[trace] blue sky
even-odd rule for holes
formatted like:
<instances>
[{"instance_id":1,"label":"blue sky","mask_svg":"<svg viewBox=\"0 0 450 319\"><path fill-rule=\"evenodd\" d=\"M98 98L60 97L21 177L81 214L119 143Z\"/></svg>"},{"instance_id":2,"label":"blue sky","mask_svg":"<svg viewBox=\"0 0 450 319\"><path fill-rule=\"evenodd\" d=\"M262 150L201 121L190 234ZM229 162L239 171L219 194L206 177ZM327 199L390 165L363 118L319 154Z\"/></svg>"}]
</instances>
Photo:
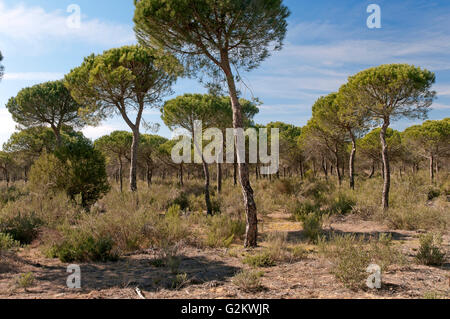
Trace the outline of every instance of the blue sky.
<instances>
[{"instance_id":1,"label":"blue sky","mask_svg":"<svg viewBox=\"0 0 450 319\"><path fill-rule=\"evenodd\" d=\"M430 119L439 119L450 116L450 0L340 0L319 0L315 1L284 0L293 13L289 19L289 29L284 50L277 52L262 64L260 68L243 76L250 90L240 86L245 98L258 97L264 102L256 119L260 123L283 121L300 126L304 126L311 115L311 106L318 97L337 90L346 81L347 77L366 68L386 63L409 63L430 69L438 75L435 89L438 93L438 98L430 115ZM84 56L118 46L135 43L132 20L134 8L132 0L34 0L0 0L0 50L4 56L5 76L0 85L0 146L15 131L15 125L4 106L10 96L14 96L22 88L46 81L59 79L82 62ZM85 128L84 133L93 139L117 129L127 129L121 118L113 118L94 128ZM365 11L371 2L381 6L382 20L382 29L369 29L365 23L369 14ZM81 29L70 29L66 27L67 7L71 4L79 4L82 14ZM196 80L180 79L174 87L175 95L206 91ZM145 116L146 122L161 123L158 109L149 109ZM417 122L399 121L392 126L400 130ZM163 126L158 134L170 137L170 131Z\"/></svg>"}]
</instances>

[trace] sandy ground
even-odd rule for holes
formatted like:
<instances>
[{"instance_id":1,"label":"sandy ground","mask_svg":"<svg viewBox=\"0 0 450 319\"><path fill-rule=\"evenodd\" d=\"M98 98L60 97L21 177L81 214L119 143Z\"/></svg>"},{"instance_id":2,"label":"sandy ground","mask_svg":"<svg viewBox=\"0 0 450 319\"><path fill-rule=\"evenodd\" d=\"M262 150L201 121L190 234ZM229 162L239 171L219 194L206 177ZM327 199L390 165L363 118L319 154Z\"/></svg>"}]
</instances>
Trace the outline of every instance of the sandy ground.
<instances>
[{"instance_id":1,"label":"sandy ground","mask_svg":"<svg viewBox=\"0 0 450 319\"><path fill-rule=\"evenodd\" d=\"M89 299L108 298L116 299L121 298L134 299L139 297L135 290L137 286L147 299L160 298L188 299L219 298L421 298L432 292L443 298L450 298L450 264L449 259L441 268L416 265L413 261L414 254L419 245L418 240L420 233L407 231L393 231L374 222L361 220L352 216L333 221L328 225L333 231L345 233L355 233L376 235L381 232L391 232L394 240L411 262L405 266L395 266L383 275L383 288L377 291L369 290L355 292L346 288L334 278L330 271L330 264L312 252L307 259L298 262L282 264L261 270L265 273L262 279L264 289L255 293L243 292L232 283L231 278L240 270L248 267L242 263L242 256L247 252L237 246L233 250L238 254L229 254L226 249L198 249L184 246L179 252L181 260L179 272L187 274L185 285L180 289L172 288L175 275L166 267L157 267L152 262L159 257L159 252L152 249L127 256L114 263L92 263L80 264L82 289L67 289L67 264L63 264L57 260L44 258L40 250L33 246L22 250L15 255L3 256L0 262L0 298L49 298L54 299L77 298ZM301 224L289 220L289 216L282 213L275 213L264 218L261 224L262 233L285 232L289 241L295 242L302 238ZM33 286L27 289L19 288L13 282L19 274L33 272L35 279ZM448 251L449 236L444 236Z\"/></svg>"}]
</instances>

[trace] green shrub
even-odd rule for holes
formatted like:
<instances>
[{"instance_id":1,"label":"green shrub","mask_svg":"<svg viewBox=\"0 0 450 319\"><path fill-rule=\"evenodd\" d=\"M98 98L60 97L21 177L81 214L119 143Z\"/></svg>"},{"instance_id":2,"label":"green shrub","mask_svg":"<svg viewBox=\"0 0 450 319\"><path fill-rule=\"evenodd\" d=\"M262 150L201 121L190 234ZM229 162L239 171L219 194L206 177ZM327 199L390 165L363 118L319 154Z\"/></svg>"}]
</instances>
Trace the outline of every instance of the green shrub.
<instances>
[{"instance_id":1,"label":"green shrub","mask_svg":"<svg viewBox=\"0 0 450 319\"><path fill-rule=\"evenodd\" d=\"M14 240L18 241L22 244L26 245L31 243L38 235L38 228L42 225L42 221L37 217L35 213L22 214L20 213L16 216L8 216L8 215L0 217L0 232L10 235Z\"/></svg>"},{"instance_id":2,"label":"green shrub","mask_svg":"<svg viewBox=\"0 0 450 319\"><path fill-rule=\"evenodd\" d=\"M21 274L16 277L14 281L15 281L15 285L19 288L24 288L25 290L33 286L35 281L35 277L33 273L29 272L30 273Z\"/></svg>"},{"instance_id":3,"label":"green shrub","mask_svg":"<svg viewBox=\"0 0 450 319\"><path fill-rule=\"evenodd\" d=\"M430 188L428 191L427 196L428 200L432 200L439 197L441 194L441 193L440 189L436 188Z\"/></svg>"},{"instance_id":4,"label":"green shrub","mask_svg":"<svg viewBox=\"0 0 450 319\"><path fill-rule=\"evenodd\" d=\"M52 258L59 258L61 262L67 263L70 262L89 262L87 261L100 262L115 261L119 258L113 251L113 241L108 237L103 237L95 238L94 236L75 230L69 233L66 239L64 239L61 243L57 243L52 246L48 252L48 256Z\"/></svg>"},{"instance_id":5,"label":"green shrub","mask_svg":"<svg viewBox=\"0 0 450 319\"><path fill-rule=\"evenodd\" d=\"M312 202L312 201L307 200L303 202L297 202L294 207L292 213L294 217L297 221L302 221L305 217L306 216L312 213L319 213L320 211L320 207Z\"/></svg>"},{"instance_id":6,"label":"green shrub","mask_svg":"<svg viewBox=\"0 0 450 319\"><path fill-rule=\"evenodd\" d=\"M71 199L75 201L78 195L80 198L80 205L87 209L111 189L107 180L105 157L99 150L95 149L90 140L80 137L72 141L67 142L53 154L43 154L33 165L30 172L30 185L33 190L37 192L56 192L64 190Z\"/></svg>"},{"instance_id":7,"label":"green shrub","mask_svg":"<svg viewBox=\"0 0 450 319\"><path fill-rule=\"evenodd\" d=\"M7 187L0 189L0 202L1 204L5 204L9 202L13 202L22 197L26 195L27 195L27 193L21 189L18 188L14 186L10 186L12 187L6 188Z\"/></svg>"},{"instance_id":8,"label":"green shrub","mask_svg":"<svg viewBox=\"0 0 450 319\"><path fill-rule=\"evenodd\" d=\"M245 230L246 226L242 220L235 220L225 215L215 215L207 218L207 223L208 227L207 232L206 245L210 247L229 247L233 241L240 238L245 234Z\"/></svg>"},{"instance_id":9,"label":"green shrub","mask_svg":"<svg viewBox=\"0 0 450 319\"><path fill-rule=\"evenodd\" d=\"M358 237L354 235L334 235L328 240L322 236L319 240L319 253L329 259L332 263L332 272L338 280L342 282L347 287L354 290L360 289L364 287L368 275L366 271L367 267L373 263L379 265L382 272L386 271L392 264L403 264L404 258L398 250L391 245L391 236L381 235L378 239L374 239L368 242L362 237Z\"/></svg>"},{"instance_id":10,"label":"green shrub","mask_svg":"<svg viewBox=\"0 0 450 319\"><path fill-rule=\"evenodd\" d=\"M332 214L338 214L345 215L351 212L356 204L356 203L355 199L345 194L346 193L339 192L337 196L333 198L332 203L330 207L330 211L328 211Z\"/></svg>"},{"instance_id":11,"label":"green shrub","mask_svg":"<svg viewBox=\"0 0 450 319\"><path fill-rule=\"evenodd\" d=\"M247 292L255 292L259 291L263 289L263 287L261 283L261 278L264 274L262 272L243 270L235 275L232 279L232 283L241 289Z\"/></svg>"},{"instance_id":12,"label":"green shrub","mask_svg":"<svg viewBox=\"0 0 450 319\"><path fill-rule=\"evenodd\" d=\"M190 205L189 200L186 194L187 193L181 193L171 202L171 206L177 205L181 208L180 209L184 211L190 208Z\"/></svg>"},{"instance_id":13,"label":"green shrub","mask_svg":"<svg viewBox=\"0 0 450 319\"><path fill-rule=\"evenodd\" d=\"M420 246L419 251L416 257L419 263L426 265L435 266L439 266L443 264L445 259L445 252L441 251L442 247L442 237L441 235L429 233L420 237Z\"/></svg>"},{"instance_id":14,"label":"green shrub","mask_svg":"<svg viewBox=\"0 0 450 319\"><path fill-rule=\"evenodd\" d=\"M389 226L396 229L412 230L425 229L429 230L432 229L445 229L448 225L450 219L445 207L429 207L418 203L416 204L409 204L391 208L380 216L380 219L388 222Z\"/></svg>"},{"instance_id":15,"label":"green shrub","mask_svg":"<svg viewBox=\"0 0 450 319\"><path fill-rule=\"evenodd\" d=\"M304 235L308 240L312 242L316 242L321 234L322 232L323 223L323 219L321 215L317 213L308 213L310 214L304 216L302 219L303 229Z\"/></svg>"},{"instance_id":16,"label":"green shrub","mask_svg":"<svg viewBox=\"0 0 450 319\"><path fill-rule=\"evenodd\" d=\"M8 234L0 233L0 252L5 251L7 251L16 248L20 246L20 242L16 241L12 236Z\"/></svg>"},{"instance_id":17,"label":"green shrub","mask_svg":"<svg viewBox=\"0 0 450 319\"><path fill-rule=\"evenodd\" d=\"M172 281L171 289L177 290L181 289L186 286L189 282L188 275L185 273L181 273L183 274L177 274L175 277Z\"/></svg>"},{"instance_id":18,"label":"green shrub","mask_svg":"<svg viewBox=\"0 0 450 319\"><path fill-rule=\"evenodd\" d=\"M326 198L328 194L332 191L332 185L326 182L322 181L313 181L311 182L305 186L301 193L304 197L312 199L317 203L320 204L326 201Z\"/></svg>"},{"instance_id":19,"label":"green shrub","mask_svg":"<svg viewBox=\"0 0 450 319\"><path fill-rule=\"evenodd\" d=\"M253 267L259 267L266 268L275 266L275 262L271 255L267 252L264 252L259 254L253 255L249 255L244 258L243 263L249 265Z\"/></svg>"}]
</instances>

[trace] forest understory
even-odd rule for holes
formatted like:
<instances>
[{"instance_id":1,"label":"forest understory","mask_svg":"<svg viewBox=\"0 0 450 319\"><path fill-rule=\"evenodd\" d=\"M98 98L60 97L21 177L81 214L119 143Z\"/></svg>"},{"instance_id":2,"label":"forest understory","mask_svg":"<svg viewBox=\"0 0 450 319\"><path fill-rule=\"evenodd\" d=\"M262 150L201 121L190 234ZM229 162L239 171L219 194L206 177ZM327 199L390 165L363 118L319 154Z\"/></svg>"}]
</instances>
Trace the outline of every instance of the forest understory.
<instances>
[{"instance_id":1,"label":"forest understory","mask_svg":"<svg viewBox=\"0 0 450 319\"><path fill-rule=\"evenodd\" d=\"M445 190L435 198L429 199L429 186L422 186L425 178L420 175L395 179L396 194L393 198L391 210L387 213L380 212L378 193L373 190L382 183L381 178L357 180L359 187L354 191L344 186L337 188L335 180L286 178L254 181L259 211L259 248L245 249L242 241L245 230L242 209L239 204L240 188L227 179L219 196L213 191L213 200L216 211L215 217L206 217L200 181L186 181L186 185L169 192L166 182L158 181L147 190L143 184L138 194L120 193L116 187L87 214L79 211L62 195L48 201L33 200L33 195L15 198L14 205L6 204L2 211L2 222L20 209L22 221L14 224L25 233L34 234L30 243L2 253L0 264L0 298L102 299L107 298L155 299L254 298L450 298L449 221L449 204L445 189L447 182L433 187L434 191ZM382 289L369 289L365 283L369 275L365 270L369 263L379 264L382 269ZM79 264L81 269L81 289L67 289L68 264ZM319 212L320 221L314 221L313 212ZM53 220L57 210L61 213L58 221Z\"/></svg>"}]
</instances>

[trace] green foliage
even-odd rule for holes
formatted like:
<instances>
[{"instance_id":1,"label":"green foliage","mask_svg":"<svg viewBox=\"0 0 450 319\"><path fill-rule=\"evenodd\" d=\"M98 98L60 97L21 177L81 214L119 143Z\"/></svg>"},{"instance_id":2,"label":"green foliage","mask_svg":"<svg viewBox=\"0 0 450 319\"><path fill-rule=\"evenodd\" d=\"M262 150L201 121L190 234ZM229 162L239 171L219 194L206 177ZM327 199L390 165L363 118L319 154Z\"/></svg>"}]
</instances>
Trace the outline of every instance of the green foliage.
<instances>
[{"instance_id":1,"label":"green foliage","mask_svg":"<svg viewBox=\"0 0 450 319\"><path fill-rule=\"evenodd\" d=\"M29 288L33 286L35 282L35 277L33 273L29 272L27 273L18 275L15 279L15 283L16 287L25 289Z\"/></svg>"},{"instance_id":2,"label":"green foliage","mask_svg":"<svg viewBox=\"0 0 450 319\"><path fill-rule=\"evenodd\" d=\"M428 157L429 156L440 156L438 155L447 156L449 151L448 146L450 142L450 117L439 121L426 121L421 125L417 125L407 128L403 134L406 140L406 144L411 147L422 156Z\"/></svg>"},{"instance_id":3,"label":"green foliage","mask_svg":"<svg viewBox=\"0 0 450 319\"><path fill-rule=\"evenodd\" d=\"M2 251L6 251L14 249L20 246L20 242L15 240L14 239L10 234L2 233L0 231L0 254Z\"/></svg>"},{"instance_id":4,"label":"green foliage","mask_svg":"<svg viewBox=\"0 0 450 319\"><path fill-rule=\"evenodd\" d=\"M42 223L41 219L37 217L35 213L31 212L32 213L20 213L14 216L0 215L0 232L11 236L15 240L23 244L29 244L36 238L38 234L38 230Z\"/></svg>"},{"instance_id":5,"label":"green foliage","mask_svg":"<svg viewBox=\"0 0 450 319\"><path fill-rule=\"evenodd\" d=\"M177 290L181 289L186 286L189 282L188 275L185 273L181 274L177 274L174 279L173 279L171 288Z\"/></svg>"},{"instance_id":6,"label":"green foliage","mask_svg":"<svg viewBox=\"0 0 450 319\"><path fill-rule=\"evenodd\" d=\"M61 262L67 263L72 262L86 262L91 261L95 262L100 261L100 262L115 261L119 258L113 251L113 241L108 237L99 237L97 238L89 234L82 231L72 230L67 231L65 239L61 242L54 244L47 252L48 257L53 258L59 258Z\"/></svg>"},{"instance_id":7,"label":"green foliage","mask_svg":"<svg viewBox=\"0 0 450 319\"><path fill-rule=\"evenodd\" d=\"M439 266L443 264L445 260L445 253L442 249L442 236L437 234L429 233L420 237L420 246L419 251L416 257L417 261L422 264L426 265L435 266Z\"/></svg>"},{"instance_id":8,"label":"green foliage","mask_svg":"<svg viewBox=\"0 0 450 319\"><path fill-rule=\"evenodd\" d=\"M43 154L34 164L30 172L30 186L37 192L51 192L55 193L63 189L71 199L75 200L77 195L81 196L81 206L87 208L108 192L110 188L107 180L105 159L101 152L95 149L89 140L82 138L65 144L58 149L55 154Z\"/></svg>"},{"instance_id":9,"label":"green foliage","mask_svg":"<svg viewBox=\"0 0 450 319\"><path fill-rule=\"evenodd\" d=\"M190 208L190 205L189 200L186 194L187 193L182 192L173 200L171 204L174 205L179 206L181 210L185 211L186 210Z\"/></svg>"},{"instance_id":10,"label":"green foliage","mask_svg":"<svg viewBox=\"0 0 450 319\"><path fill-rule=\"evenodd\" d=\"M317 213L310 213L306 215L305 214L302 218L303 232L304 236L310 241L313 242L317 242L318 239L322 232L323 220L321 215Z\"/></svg>"},{"instance_id":11,"label":"green foliage","mask_svg":"<svg viewBox=\"0 0 450 319\"><path fill-rule=\"evenodd\" d=\"M83 118L92 124L96 124L100 121L118 112L123 116L125 121L133 128L140 124L140 117L145 105L153 105L159 101L161 97L170 92L170 88L180 70L178 63L169 54L163 54L153 49L148 49L138 46L126 46L105 51L103 54L86 57L82 65L75 69L65 76L65 84L70 90L73 98L85 106L80 110ZM133 123L128 117L127 112L138 108L137 122Z\"/></svg>"},{"instance_id":12,"label":"green foliage","mask_svg":"<svg viewBox=\"0 0 450 319\"><path fill-rule=\"evenodd\" d=\"M96 140L94 144L95 148L99 149L107 155L114 158L114 159L118 157L125 158L129 154L132 142L133 137L132 133L124 131L113 131L110 135L106 135Z\"/></svg>"},{"instance_id":13,"label":"green foliage","mask_svg":"<svg viewBox=\"0 0 450 319\"><path fill-rule=\"evenodd\" d=\"M410 118L422 118L427 114L428 110L434 99L436 94L431 88L435 81L435 75L431 72L411 65L403 64L388 64L367 69L349 78L349 82L342 90L350 96L362 107L366 109L372 121L380 122L387 118L389 122L403 117Z\"/></svg>"},{"instance_id":14,"label":"green foliage","mask_svg":"<svg viewBox=\"0 0 450 319\"><path fill-rule=\"evenodd\" d=\"M12 186L12 187L0 189L0 204L6 204L9 202L13 202L26 195L29 195L22 189L18 188L14 186Z\"/></svg>"},{"instance_id":15,"label":"green foliage","mask_svg":"<svg viewBox=\"0 0 450 319\"><path fill-rule=\"evenodd\" d=\"M223 215L215 215L213 216L207 217L207 234L206 245L210 247L229 247L233 241L238 239L242 237L245 233L245 223L241 220L232 220L229 216Z\"/></svg>"},{"instance_id":16,"label":"green foliage","mask_svg":"<svg viewBox=\"0 0 450 319\"><path fill-rule=\"evenodd\" d=\"M379 265L383 273L393 264L403 264L405 261L401 254L391 243L391 236L381 234L379 238L366 241L364 237L358 237L355 235L339 235L333 234L328 241L325 237L321 237L318 243L320 255L321 254L332 262L332 272L338 280L342 282L346 287L356 290L363 288L368 276L366 270L371 263Z\"/></svg>"},{"instance_id":17,"label":"green foliage","mask_svg":"<svg viewBox=\"0 0 450 319\"><path fill-rule=\"evenodd\" d=\"M337 195L332 198L331 203L329 210L330 215L331 214L336 214L345 215L351 212L352 212L353 208L356 204L356 200L351 196L350 196L343 192L339 192Z\"/></svg>"},{"instance_id":18,"label":"green foliage","mask_svg":"<svg viewBox=\"0 0 450 319\"><path fill-rule=\"evenodd\" d=\"M82 106L73 100L68 90L64 85L63 81L55 81L40 84L27 88L21 90L16 97L10 99L6 106L8 110L12 115L14 121L27 128L46 125L50 125L58 140L62 126L66 125L77 127L81 127L85 124L79 119L78 111Z\"/></svg>"},{"instance_id":19,"label":"green foliage","mask_svg":"<svg viewBox=\"0 0 450 319\"><path fill-rule=\"evenodd\" d=\"M232 278L232 283L244 291L249 292L256 292L262 290L263 288L261 281L261 277L263 276L263 272L256 271L252 270L243 270L238 273Z\"/></svg>"},{"instance_id":20,"label":"green foliage","mask_svg":"<svg viewBox=\"0 0 450 319\"><path fill-rule=\"evenodd\" d=\"M301 221L305 218L304 217L310 214L315 213L319 214L320 212L320 206L316 204L309 200L307 200L300 202L296 202L296 203L293 209L292 213L294 217L297 221Z\"/></svg>"},{"instance_id":21,"label":"green foliage","mask_svg":"<svg viewBox=\"0 0 450 319\"><path fill-rule=\"evenodd\" d=\"M253 255L249 255L244 258L243 263L249 265L253 267L259 267L263 268L272 267L276 265L275 262L270 254L266 252L264 252L259 254Z\"/></svg>"},{"instance_id":22,"label":"green foliage","mask_svg":"<svg viewBox=\"0 0 450 319\"><path fill-rule=\"evenodd\" d=\"M220 2L208 0L194 1L156 0L135 1L136 8L134 18L136 35L140 43L148 47L158 47L177 55L185 62L186 67L192 71L202 68L217 70L214 65L227 62L238 67L243 67L248 70L256 67L269 56L269 48L280 49L287 30L286 18L290 15L288 9L283 5L281 0L243 2L239 0ZM225 52L229 61L224 61L221 52ZM228 17L233 19L232 25L228 21Z\"/></svg>"}]
</instances>

